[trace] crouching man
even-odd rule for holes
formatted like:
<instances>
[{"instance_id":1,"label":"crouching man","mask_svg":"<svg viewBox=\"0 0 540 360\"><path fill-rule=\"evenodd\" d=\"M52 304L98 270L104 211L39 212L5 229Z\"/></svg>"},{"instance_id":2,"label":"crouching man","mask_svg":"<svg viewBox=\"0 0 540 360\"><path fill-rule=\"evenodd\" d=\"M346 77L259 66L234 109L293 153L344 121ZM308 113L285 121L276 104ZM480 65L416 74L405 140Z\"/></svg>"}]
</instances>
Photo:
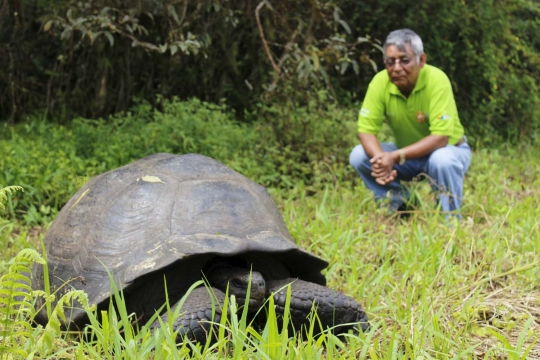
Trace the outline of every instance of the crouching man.
<instances>
[{"instance_id":1,"label":"crouching man","mask_svg":"<svg viewBox=\"0 0 540 360\"><path fill-rule=\"evenodd\" d=\"M368 88L358 119L358 133L361 144L356 146L350 154L350 163L378 201L390 197L390 209L397 210L403 208L404 201L408 199L408 192L400 181L409 181L423 173L429 176L433 190L438 192L441 209L448 215L453 214L460 217L459 212L463 196L463 181L471 160L471 151L464 135L464 130L459 118L450 81L444 72L433 66L426 64L427 57L423 50L422 39L410 29L402 29L391 32L388 36L384 45L384 62L386 69L375 75ZM379 143L376 136L380 130L385 119L394 134L395 143Z\"/></svg>"}]
</instances>

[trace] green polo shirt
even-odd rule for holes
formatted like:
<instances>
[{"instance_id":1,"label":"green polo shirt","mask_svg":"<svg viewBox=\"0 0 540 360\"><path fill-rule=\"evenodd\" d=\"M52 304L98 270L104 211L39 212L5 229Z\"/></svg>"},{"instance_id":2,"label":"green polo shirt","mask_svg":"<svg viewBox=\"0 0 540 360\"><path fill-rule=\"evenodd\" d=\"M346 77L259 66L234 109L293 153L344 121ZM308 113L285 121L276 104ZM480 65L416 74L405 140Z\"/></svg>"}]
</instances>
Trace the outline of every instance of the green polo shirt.
<instances>
[{"instance_id":1,"label":"green polo shirt","mask_svg":"<svg viewBox=\"0 0 540 360\"><path fill-rule=\"evenodd\" d=\"M390 81L387 70L383 70L376 74L370 84L359 114L358 125L358 132L376 135L380 130L385 118L394 134L396 145L401 148L412 144L431 134L449 136L449 144L454 145L464 136L464 130L459 119L450 81L444 72L437 68L426 64L420 71L418 79L414 89L408 98L401 93L397 86Z\"/></svg>"}]
</instances>

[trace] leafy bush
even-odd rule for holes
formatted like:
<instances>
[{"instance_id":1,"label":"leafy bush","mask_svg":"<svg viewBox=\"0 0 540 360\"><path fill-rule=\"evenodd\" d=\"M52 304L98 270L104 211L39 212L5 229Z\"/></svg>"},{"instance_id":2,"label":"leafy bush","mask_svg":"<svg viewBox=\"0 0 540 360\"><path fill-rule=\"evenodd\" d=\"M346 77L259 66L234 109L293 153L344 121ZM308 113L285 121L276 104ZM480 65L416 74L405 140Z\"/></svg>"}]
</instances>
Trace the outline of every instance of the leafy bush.
<instances>
[{"instance_id":1,"label":"leafy bush","mask_svg":"<svg viewBox=\"0 0 540 360\"><path fill-rule=\"evenodd\" d=\"M459 26L443 23L435 29L424 27L424 32L429 33L430 47L436 61L443 64L449 62L443 58L454 58L452 66L448 69L455 86L457 99L465 121L474 135L487 143L491 143L495 140L509 140L515 143L520 140L535 139L536 133L540 128L540 71L540 43L537 38L540 28L539 16L540 8L528 0L507 0L495 2L483 0L472 3L454 3L452 11L458 19ZM441 39L437 42L432 40L444 38L443 33L451 31L454 44L447 46Z\"/></svg>"},{"instance_id":2,"label":"leafy bush","mask_svg":"<svg viewBox=\"0 0 540 360\"><path fill-rule=\"evenodd\" d=\"M298 181L307 185L313 190L320 189L323 183L335 183L338 177L342 176L344 166L348 163L348 156L353 146L358 143L356 139L356 116L355 111L341 108L327 96L327 92L321 90L316 97L303 106L286 102L285 105L261 105L257 112L259 119L255 121L255 125L260 135L257 151L262 157L261 167L265 169L257 178L266 186L286 188L292 188Z\"/></svg>"},{"instance_id":3,"label":"leafy bush","mask_svg":"<svg viewBox=\"0 0 540 360\"><path fill-rule=\"evenodd\" d=\"M234 114L223 105L205 103L195 99L183 102L159 99L162 110L153 109L147 102L141 102L128 113L115 115L107 122L103 120L74 119L71 128L47 122L40 118L34 118L31 122L8 128L9 132L0 141L0 185L17 184L25 188L25 192L9 199L6 205L7 217L23 219L27 225L33 225L50 222L66 201L91 177L157 152L164 152L180 154L194 152L209 156L234 167L235 162L243 164L244 168L256 168L253 152L259 137L253 128L235 121Z\"/></svg>"},{"instance_id":4,"label":"leafy bush","mask_svg":"<svg viewBox=\"0 0 540 360\"><path fill-rule=\"evenodd\" d=\"M9 6L18 10L0 11L0 87L10 90L0 92L0 118L18 122L27 114L46 108L56 121L68 121L75 116L99 118L130 109L134 97L140 97L155 104L156 95L186 99L192 97L218 102L224 98L236 109L250 109L273 80L282 75L302 83L323 82L328 85L333 76L339 76L348 66L356 73L372 65L364 48L371 50L369 40L353 35L339 7L345 0L333 1L308 0L260 2L258 6L251 2L203 0L195 1L159 0L133 2L124 0L102 1L38 1L19 1Z\"/></svg>"},{"instance_id":5,"label":"leafy bush","mask_svg":"<svg viewBox=\"0 0 540 360\"><path fill-rule=\"evenodd\" d=\"M348 169L348 154L356 143L356 111L342 108L328 98L326 91L320 91L314 99L304 106L262 106L251 115L251 125L236 121L234 112L226 106L202 102L196 99L186 101L159 99L160 110L153 108L149 103L142 101L129 112L111 117L108 121L76 118L69 127L49 123L37 117L32 122L11 127L10 132L0 143L0 151L7 155L0 159L0 186L19 183L26 191L7 202L8 217L23 219L26 224L33 225L50 222L63 205L88 178L118 167L145 156L159 152L180 154L189 153L200 153L222 162L262 185L269 187L291 189L300 182L312 193L343 178L355 178L354 173Z\"/></svg>"},{"instance_id":6,"label":"leafy bush","mask_svg":"<svg viewBox=\"0 0 540 360\"><path fill-rule=\"evenodd\" d=\"M236 121L234 113L225 106L208 103L193 99L187 101L167 100L160 98L158 102L161 110L155 109L146 102L141 102L128 113L115 115L108 120L91 120L79 118L73 121L72 132L77 156L83 158L94 170L94 174L124 165L129 162L154 153L163 152L180 154L187 153L199 153L226 162L251 150L256 142L257 135L253 129Z\"/></svg>"},{"instance_id":7,"label":"leafy bush","mask_svg":"<svg viewBox=\"0 0 540 360\"><path fill-rule=\"evenodd\" d=\"M25 189L24 193L19 193L8 199L6 206L7 216L11 218L17 217L22 218L30 225L50 221L58 208L62 206L65 202L81 185L80 176L86 175L86 169L84 161L76 155L70 131L64 127L51 124L35 118L31 123L9 128L10 132L6 135L7 139L0 141L0 187L6 186L10 184L17 184Z\"/></svg>"}]
</instances>

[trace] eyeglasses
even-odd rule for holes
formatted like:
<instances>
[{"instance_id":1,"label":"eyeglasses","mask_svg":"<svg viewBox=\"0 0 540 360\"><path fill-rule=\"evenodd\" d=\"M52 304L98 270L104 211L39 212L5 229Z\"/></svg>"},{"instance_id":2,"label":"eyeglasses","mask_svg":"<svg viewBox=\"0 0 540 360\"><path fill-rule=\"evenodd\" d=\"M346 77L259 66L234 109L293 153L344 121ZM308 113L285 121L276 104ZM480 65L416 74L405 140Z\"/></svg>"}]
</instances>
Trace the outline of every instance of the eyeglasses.
<instances>
[{"instance_id":1,"label":"eyeglasses","mask_svg":"<svg viewBox=\"0 0 540 360\"><path fill-rule=\"evenodd\" d=\"M384 63L387 68L391 68L395 66L396 62L400 62L398 63L403 67L404 67L408 66L411 62L412 61L410 58L406 57L401 57L403 58L396 59L392 58L388 58L384 59Z\"/></svg>"}]
</instances>

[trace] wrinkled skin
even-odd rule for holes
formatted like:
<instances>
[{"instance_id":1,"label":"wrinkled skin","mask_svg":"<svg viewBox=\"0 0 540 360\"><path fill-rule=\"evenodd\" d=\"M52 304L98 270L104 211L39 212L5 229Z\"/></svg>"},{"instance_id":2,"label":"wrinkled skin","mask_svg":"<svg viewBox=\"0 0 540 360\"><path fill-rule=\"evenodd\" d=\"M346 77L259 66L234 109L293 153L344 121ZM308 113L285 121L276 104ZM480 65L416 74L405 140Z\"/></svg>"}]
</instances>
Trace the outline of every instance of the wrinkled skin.
<instances>
[{"instance_id":1,"label":"wrinkled skin","mask_svg":"<svg viewBox=\"0 0 540 360\"><path fill-rule=\"evenodd\" d=\"M228 266L220 266L213 269L207 276L208 282L214 287L225 293L228 285L230 295L235 295L237 302L241 305L245 305L249 289L249 308L250 312L255 312L260 309L264 302L266 294L266 282L262 275L258 272L250 272L243 268ZM251 289L249 287L251 279Z\"/></svg>"},{"instance_id":2,"label":"wrinkled skin","mask_svg":"<svg viewBox=\"0 0 540 360\"><path fill-rule=\"evenodd\" d=\"M174 321L173 328L178 331L177 341L181 342L186 338L191 341L204 343L209 339L215 338L216 326L212 327L212 323L219 323L221 319L221 306L224 302L227 286L230 295L234 295L238 304L244 305L248 294L249 286L249 313L253 316L261 308L268 297L274 296L275 308L278 315L283 315L286 303L287 285L291 284L290 314L291 330L300 330L309 324L309 315L314 307L322 325L321 331L334 326L333 333L338 334L345 333L350 330L356 331L365 331L369 327L367 316L360 306L354 299L321 285L297 279L290 278L279 280L266 281L260 273L237 267L225 266L219 266L214 268L205 276L212 288L200 287L191 292L186 299L181 310L182 315ZM168 313L160 317L165 324L168 320ZM159 320L150 325L152 329L159 327Z\"/></svg>"}]
</instances>

